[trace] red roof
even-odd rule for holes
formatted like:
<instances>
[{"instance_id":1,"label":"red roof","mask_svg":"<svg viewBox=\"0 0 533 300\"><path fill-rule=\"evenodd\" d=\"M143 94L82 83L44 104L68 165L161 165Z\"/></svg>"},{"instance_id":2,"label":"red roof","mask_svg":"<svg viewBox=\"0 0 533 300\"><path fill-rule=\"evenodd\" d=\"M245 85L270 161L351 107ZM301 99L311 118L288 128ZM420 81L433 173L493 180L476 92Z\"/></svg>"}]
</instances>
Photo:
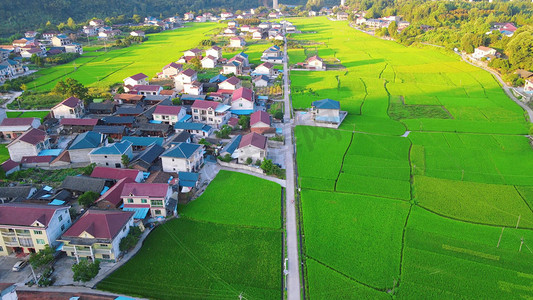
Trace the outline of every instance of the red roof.
<instances>
[{"instance_id":1,"label":"red roof","mask_svg":"<svg viewBox=\"0 0 533 300\"><path fill-rule=\"evenodd\" d=\"M46 138L46 133L43 131L38 129L32 128L24 133L20 136L14 141L12 143L16 142L17 141L23 141L32 145L36 145L41 142L43 142Z\"/></svg>"},{"instance_id":2,"label":"red roof","mask_svg":"<svg viewBox=\"0 0 533 300\"><path fill-rule=\"evenodd\" d=\"M138 91L151 91L156 92L160 90L161 88L161 86L157 85L135 85L133 88L133 90Z\"/></svg>"},{"instance_id":3,"label":"red roof","mask_svg":"<svg viewBox=\"0 0 533 300\"><path fill-rule=\"evenodd\" d=\"M192 48L194 49L187 50L194 53L200 53L203 51L197 48ZM187 52L186 50L185 52Z\"/></svg>"},{"instance_id":4,"label":"red roof","mask_svg":"<svg viewBox=\"0 0 533 300\"><path fill-rule=\"evenodd\" d=\"M191 77L195 74L197 74L195 73L197 72L192 69L187 69L183 71L180 73L186 76Z\"/></svg>"},{"instance_id":5,"label":"red roof","mask_svg":"<svg viewBox=\"0 0 533 300\"><path fill-rule=\"evenodd\" d=\"M64 237L79 237L84 232L86 232L95 238L100 239L113 239L122 229L133 216L135 212L130 212L115 210L98 210L90 209L63 234Z\"/></svg>"},{"instance_id":6,"label":"red roof","mask_svg":"<svg viewBox=\"0 0 533 300\"><path fill-rule=\"evenodd\" d=\"M112 179L119 180L124 178L128 178L135 181L137 177L141 171L132 169L125 169L106 167L102 167L98 166L93 169L93 171L89 177L99 178Z\"/></svg>"},{"instance_id":7,"label":"red roof","mask_svg":"<svg viewBox=\"0 0 533 300\"><path fill-rule=\"evenodd\" d=\"M242 98L243 99L248 101L252 101L253 97L253 92L252 90L247 88L242 87L233 92L232 101L235 101Z\"/></svg>"},{"instance_id":8,"label":"red roof","mask_svg":"<svg viewBox=\"0 0 533 300\"><path fill-rule=\"evenodd\" d=\"M175 91L173 90L165 90L165 89L161 91L160 94L161 95L174 95Z\"/></svg>"},{"instance_id":9,"label":"red roof","mask_svg":"<svg viewBox=\"0 0 533 300\"><path fill-rule=\"evenodd\" d=\"M238 78L234 76L233 76L229 78L222 82L226 82L233 85L237 85L237 84L242 81Z\"/></svg>"},{"instance_id":10,"label":"red roof","mask_svg":"<svg viewBox=\"0 0 533 300\"><path fill-rule=\"evenodd\" d=\"M178 64L174 62L170 62L172 63L166 65L166 66L163 67L163 70L169 68L182 69L183 65L182 64Z\"/></svg>"},{"instance_id":11,"label":"red roof","mask_svg":"<svg viewBox=\"0 0 533 300\"><path fill-rule=\"evenodd\" d=\"M218 107L219 103L219 102L204 100L195 100L192 106L190 107L193 108L206 109L211 108L214 110Z\"/></svg>"},{"instance_id":12,"label":"red roof","mask_svg":"<svg viewBox=\"0 0 533 300\"><path fill-rule=\"evenodd\" d=\"M259 110L251 114L250 119L250 125L253 125L259 122L262 122L270 126L270 114L264 111Z\"/></svg>"},{"instance_id":13,"label":"red roof","mask_svg":"<svg viewBox=\"0 0 533 300\"><path fill-rule=\"evenodd\" d=\"M122 192L120 197L137 196L145 196L148 198L165 198L167 194L169 185L160 183L129 183L125 184Z\"/></svg>"},{"instance_id":14,"label":"red roof","mask_svg":"<svg viewBox=\"0 0 533 300\"><path fill-rule=\"evenodd\" d=\"M100 197L97 201L107 201L111 203L116 207L114 208L118 207L122 200L121 195L123 188L126 183L130 183L134 182L134 180L128 177L121 179L114 184L111 188Z\"/></svg>"},{"instance_id":15,"label":"red roof","mask_svg":"<svg viewBox=\"0 0 533 300\"><path fill-rule=\"evenodd\" d=\"M1 122L0 126L23 126L25 125L30 126L36 118L6 118Z\"/></svg>"},{"instance_id":16,"label":"red roof","mask_svg":"<svg viewBox=\"0 0 533 300\"><path fill-rule=\"evenodd\" d=\"M36 163L48 163L52 161L55 156L45 155L47 156L26 156L22 157L21 162L21 164Z\"/></svg>"},{"instance_id":17,"label":"red roof","mask_svg":"<svg viewBox=\"0 0 533 300\"><path fill-rule=\"evenodd\" d=\"M20 165L16 162L10 159L8 159L8 160L1 164L0 166L6 173Z\"/></svg>"},{"instance_id":18,"label":"red roof","mask_svg":"<svg viewBox=\"0 0 533 300\"><path fill-rule=\"evenodd\" d=\"M18 203L8 203L0 205L0 224L5 225L28 226L32 225L36 221L37 221L47 227L55 212L59 209L65 208L65 206L56 207L56 206L32 204Z\"/></svg>"},{"instance_id":19,"label":"red roof","mask_svg":"<svg viewBox=\"0 0 533 300\"><path fill-rule=\"evenodd\" d=\"M228 125L232 126L233 127L237 125L239 120L239 119L235 117L231 117L228 121Z\"/></svg>"},{"instance_id":20,"label":"red roof","mask_svg":"<svg viewBox=\"0 0 533 300\"><path fill-rule=\"evenodd\" d=\"M69 125L88 126L92 126L97 125L98 121L98 119L84 119L68 118L64 118L60 120L60 125Z\"/></svg>"},{"instance_id":21,"label":"red roof","mask_svg":"<svg viewBox=\"0 0 533 300\"><path fill-rule=\"evenodd\" d=\"M69 97L61 102L60 104L61 106L61 104L69 107L74 108L81 103L81 100L79 98L73 97Z\"/></svg>"},{"instance_id":22,"label":"red roof","mask_svg":"<svg viewBox=\"0 0 533 300\"><path fill-rule=\"evenodd\" d=\"M217 51L223 49L221 47L214 45L216 46L214 46L210 49L216 50Z\"/></svg>"},{"instance_id":23,"label":"red roof","mask_svg":"<svg viewBox=\"0 0 533 300\"><path fill-rule=\"evenodd\" d=\"M179 114L181 110L181 106L174 106L158 105L153 113L154 114L176 115L178 115Z\"/></svg>"},{"instance_id":24,"label":"red roof","mask_svg":"<svg viewBox=\"0 0 533 300\"><path fill-rule=\"evenodd\" d=\"M320 59L320 57L315 55L316 56L309 57L307 61L309 62L312 61L317 60L322 62L323 61L321 57Z\"/></svg>"},{"instance_id":25,"label":"red roof","mask_svg":"<svg viewBox=\"0 0 533 300\"><path fill-rule=\"evenodd\" d=\"M230 38L230 40L242 40L242 38L240 37L234 37Z\"/></svg>"},{"instance_id":26,"label":"red roof","mask_svg":"<svg viewBox=\"0 0 533 300\"><path fill-rule=\"evenodd\" d=\"M265 149L266 148L267 138L264 136L253 132L243 136L239 144L239 148L245 147L251 145L261 149Z\"/></svg>"},{"instance_id":27,"label":"red roof","mask_svg":"<svg viewBox=\"0 0 533 300\"><path fill-rule=\"evenodd\" d=\"M273 68L274 65L273 64L269 62L266 62L262 64L257 67L262 66L263 66L269 69Z\"/></svg>"},{"instance_id":28,"label":"red roof","mask_svg":"<svg viewBox=\"0 0 533 300\"><path fill-rule=\"evenodd\" d=\"M139 73L137 74L129 77L132 79L136 81L142 80L143 79L148 78L148 76L142 73Z\"/></svg>"}]
</instances>

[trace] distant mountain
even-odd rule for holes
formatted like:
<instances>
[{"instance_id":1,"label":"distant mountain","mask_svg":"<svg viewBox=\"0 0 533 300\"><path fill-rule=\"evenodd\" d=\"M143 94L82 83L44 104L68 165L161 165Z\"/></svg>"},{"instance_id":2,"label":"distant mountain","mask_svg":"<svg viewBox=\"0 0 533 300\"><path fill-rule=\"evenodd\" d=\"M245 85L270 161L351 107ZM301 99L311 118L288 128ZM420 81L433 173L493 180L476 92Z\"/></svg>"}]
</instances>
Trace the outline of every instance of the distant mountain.
<instances>
[{"instance_id":1,"label":"distant mountain","mask_svg":"<svg viewBox=\"0 0 533 300\"><path fill-rule=\"evenodd\" d=\"M188 11L196 11L214 8L222 8L235 10L240 9L247 9L263 5L263 0L145 0L21 0L17 1L7 0L0 0L0 35L5 37L15 33L22 33L27 30L34 29L43 25L48 21L55 25L61 22L66 22L69 17L73 18L76 23L83 22L94 17L103 19L123 15L130 17L134 14L145 16L150 15L156 17L169 17L177 13L181 15ZM288 4L305 4L306 0L284 0L279 3ZM268 5L272 5L272 0L270 0Z\"/></svg>"}]
</instances>

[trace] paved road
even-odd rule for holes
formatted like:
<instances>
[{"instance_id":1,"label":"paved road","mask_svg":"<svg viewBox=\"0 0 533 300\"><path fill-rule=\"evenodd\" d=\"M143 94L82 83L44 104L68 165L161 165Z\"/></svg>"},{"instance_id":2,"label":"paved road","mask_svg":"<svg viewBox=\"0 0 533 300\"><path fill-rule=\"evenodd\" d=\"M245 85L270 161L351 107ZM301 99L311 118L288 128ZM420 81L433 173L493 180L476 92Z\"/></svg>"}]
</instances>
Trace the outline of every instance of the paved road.
<instances>
[{"instance_id":1,"label":"paved road","mask_svg":"<svg viewBox=\"0 0 533 300\"><path fill-rule=\"evenodd\" d=\"M246 170L222 166L221 169L224 170L241 173L246 174L260 178L266 180L279 184L283 187L287 186L286 185L286 181L285 180L263 174L258 173Z\"/></svg>"},{"instance_id":2,"label":"paved road","mask_svg":"<svg viewBox=\"0 0 533 300\"><path fill-rule=\"evenodd\" d=\"M504 91L508 96L511 99L528 113L529 119L530 122L533 123L533 110L528 106L524 103L515 97L511 90L511 89L501 78L497 73L489 69L481 67L469 61L464 55L460 55L464 61L476 67L478 67L483 69L491 73L500 83Z\"/></svg>"},{"instance_id":3,"label":"paved road","mask_svg":"<svg viewBox=\"0 0 533 300\"><path fill-rule=\"evenodd\" d=\"M292 109L290 99L289 74L288 67L287 42L285 36L284 43L284 93L285 113L284 117L285 125L284 132L286 145L290 146L286 154L285 160L286 174L286 241L288 260L287 291L287 298L290 300L299 300L301 296L300 274L299 269L300 262L298 256L298 252L297 223L295 209L295 181L294 158L294 150L292 138L293 134L293 121L291 117L291 113Z\"/></svg>"},{"instance_id":4,"label":"paved road","mask_svg":"<svg viewBox=\"0 0 533 300\"><path fill-rule=\"evenodd\" d=\"M118 294L91 289L86 287L76 286L68 287L70 286L60 286L40 287L34 286L30 287L23 285L25 284L19 285L15 288L19 291L50 292L68 293L73 294L81 293L97 295L117 297L121 296L131 298L131 297ZM140 300L145 298L134 298Z\"/></svg>"}]
</instances>

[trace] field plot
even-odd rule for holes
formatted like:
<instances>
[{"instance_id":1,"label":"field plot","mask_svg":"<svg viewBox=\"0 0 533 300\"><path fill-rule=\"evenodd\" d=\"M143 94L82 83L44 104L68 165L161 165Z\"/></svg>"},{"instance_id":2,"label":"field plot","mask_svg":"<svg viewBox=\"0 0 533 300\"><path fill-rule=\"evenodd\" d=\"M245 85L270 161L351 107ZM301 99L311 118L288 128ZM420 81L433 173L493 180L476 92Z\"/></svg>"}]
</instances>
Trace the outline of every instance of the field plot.
<instances>
[{"instance_id":1,"label":"field plot","mask_svg":"<svg viewBox=\"0 0 533 300\"><path fill-rule=\"evenodd\" d=\"M83 56L68 64L52 67L35 73L39 77L28 85L34 91L49 91L55 86L56 82L67 77L71 77L88 86L108 86L120 82L127 77L140 72L144 73L151 78L161 71L162 67L171 62L179 59L183 51L198 46L200 41L211 34L213 30L223 25L215 23L195 23L195 25L148 35L148 40L142 44L120 49L116 49L105 52L97 52L91 51L85 52Z\"/></svg>"},{"instance_id":2,"label":"field plot","mask_svg":"<svg viewBox=\"0 0 533 300\"><path fill-rule=\"evenodd\" d=\"M8 160L10 156L9 155L8 149L6 148L6 144L0 144L0 163L2 163L7 160Z\"/></svg>"},{"instance_id":3,"label":"field plot","mask_svg":"<svg viewBox=\"0 0 533 300\"><path fill-rule=\"evenodd\" d=\"M520 107L508 99L495 80L489 73L462 62L459 57L443 49L419 45L408 47L375 38L350 28L346 22L331 22L324 18L290 20L304 33L289 37L304 48L289 50L291 63L301 61L313 51L329 61L338 59L344 68L319 72L291 71L291 95L295 109L306 109L314 100L329 98L340 101L342 110L348 111L348 116L338 130L301 127L295 129L299 183L301 190L301 217L304 235L306 290L309 299L355 299L389 297L404 299L454 298L491 299L529 298L533 290L533 273L529 265L533 255L533 152L526 136L529 126Z\"/></svg>"},{"instance_id":4,"label":"field plot","mask_svg":"<svg viewBox=\"0 0 533 300\"><path fill-rule=\"evenodd\" d=\"M10 118L39 118L42 122L45 117L51 112L47 111L24 111L26 112L18 111L11 111L7 112L7 117Z\"/></svg>"},{"instance_id":5,"label":"field plot","mask_svg":"<svg viewBox=\"0 0 533 300\"><path fill-rule=\"evenodd\" d=\"M184 207L178 208L184 212L179 219L172 220L158 227L149 235L139 253L98 285L99 289L154 299L236 299L241 292L248 299L279 299L281 295L281 229L280 212L281 198L279 185L244 174L221 171L202 196ZM236 197L236 189L242 192ZM214 197L216 192L220 197Z\"/></svg>"}]
</instances>

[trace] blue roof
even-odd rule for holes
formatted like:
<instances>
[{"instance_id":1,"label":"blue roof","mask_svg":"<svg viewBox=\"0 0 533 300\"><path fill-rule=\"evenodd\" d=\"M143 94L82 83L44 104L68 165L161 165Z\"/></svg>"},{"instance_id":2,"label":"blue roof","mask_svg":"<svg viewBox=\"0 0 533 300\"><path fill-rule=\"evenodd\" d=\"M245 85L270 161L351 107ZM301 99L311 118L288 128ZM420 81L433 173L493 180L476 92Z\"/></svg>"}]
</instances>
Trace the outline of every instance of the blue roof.
<instances>
[{"instance_id":1,"label":"blue roof","mask_svg":"<svg viewBox=\"0 0 533 300\"><path fill-rule=\"evenodd\" d=\"M340 123L340 117L336 116L317 116L316 115L315 120L325 122L336 123Z\"/></svg>"},{"instance_id":2,"label":"blue roof","mask_svg":"<svg viewBox=\"0 0 533 300\"><path fill-rule=\"evenodd\" d=\"M224 81L228 78L221 74L219 74L213 77L209 80L209 83L219 83Z\"/></svg>"},{"instance_id":3,"label":"blue roof","mask_svg":"<svg viewBox=\"0 0 533 300\"><path fill-rule=\"evenodd\" d=\"M105 194L109 189L109 187L108 186L104 186L104 187L100 194L101 195Z\"/></svg>"},{"instance_id":4,"label":"blue roof","mask_svg":"<svg viewBox=\"0 0 533 300\"><path fill-rule=\"evenodd\" d=\"M192 116L187 114L188 115L186 115L181 119L177 122L187 122L190 118L191 120Z\"/></svg>"},{"instance_id":5,"label":"blue roof","mask_svg":"<svg viewBox=\"0 0 533 300\"><path fill-rule=\"evenodd\" d=\"M104 155L106 154L111 155L121 155L125 153L132 144L131 142L127 141L122 141L117 143L116 143L103 147L98 148L92 151L91 154L95 154Z\"/></svg>"},{"instance_id":6,"label":"blue roof","mask_svg":"<svg viewBox=\"0 0 533 300\"><path fill-rule=\"evenodd\" d=\"M50 205L62 205L66 202L61 200L55 199L49 203L47 204Z\"/></svg>"},{"instance_id":7,"label":"blue roof","mask_svg":"<svg viewBox=\"0 0 533 300\"><path fill-rule=\"evenodd\" d=\"M231 110L232 113L238 115L249 115L253 113L255 111L253 110Z\"/></svg>"},{"instance_id":8,"label":"blue roof","mask_svg":"<svg viewBox=\"0 0 533 300\"><path fill-rule=\"evenodd\" d=\"M236 136L232 138L230 142L224 146L221 152L221 153L228 152L231 156L237 148L241 140L242 136L240 135L236 135Z\"/></svg>"},{"instance_id":9,"label":"blue roof","mask_svg":"<svg viewBox=\"0 0 533 300\"><path fill-rule=\"evenodd\" d=\"M206 96L207 95L194 95L186 94L181 96L181 100L205 100Z\"/></svg>"},{"instance_id":10,"label":"blue roof","mask_svg":"<svg viewBox=\"0 0 533 300\"><path fill-rule=\"evenodd\" d=\"M243 52L242 52L237 55L241 56L245 58L248 58L248 55Z\"/></svg>"},{"instance_id":11,"label":"blue roof","mask_svg":"<svg viewBox=\"0 0 533 300\"><path fill-rule=\"evenodd\" d=\"M72 143L69 148L69 150L83 149L92 148L98 147L98 146L102 140L102 135L103 134L92 131L87 131L77 136Z\"/></svg>"},{"instance_id":12,"label":"blue roof","mask_svg":"<svg viewBox=\"0 0 533 300\"><path fill-rule=\"evenodd\" d=\"M125 207L124 206L123 211L133 211L134 213L134 219L145 219L149 210L149 208L137 208L129 207ZM117 297L116 299L118 299Z\"/></svg>"},{"instance_id":13,"label":"blue roof","mask_svg":"<svg viewBox=\"0 0 533 300\"><path fill-rule=\"evenodd\" d=\"M268 100L269 97L267 96L257 96L257 99L260 100Z\"/></svg>"},{"instance_id":14,"label":"blue roof","mask_svg":"<svg viewBox=\"0 0 533 300\"><path fill-rule=\"evenodd\" d=\"M121 141L128 141L132 143L132 146L144 146L146 147L154 143L155 143L160 146L162 146L164 141L164 138L158 137L146 137L128 136L124 136Z\"/></svg>"},{"instance_id":15,"label":"blue roof","mask_svg":"<svg viewBox=\"0 0 533 300\"><path fill-rule=\"evenodd\" d=\"M179 180L194 181L198 181L199 177L199 175L198 173L190 172L179 172L178 175Z\"/></svg>"},{"instance_id":16,"label":"blue roof","mask_svg":"<svg viewBox=\"0 0 533 300\"><path fill-rule=\"evenodd\" d=\"M220 105L215 109L215 112L219 113L220 112L224 112L230 109L232 107L228 105L222 105L224 104Z\"/></svg>"},{"instance_id":17,"label":"blue roof","mask_svg":"<svg viewBox=\"0 0 533 300\"><path fill-rule=\"evenodd\" d=\"M312 102L312 106L313 106L319 109L340 109L340 103L341 102L330 99L322 99L324 100L319 100Z\"/></svg>"},{"instance_id":18,"label":"blue roof","mask_svg":"<svg viewBox=\"0 0 533 300\"><path fill-rule=\"evenodd\" d=\"M189 158L195 151L201 147L201 145L188 143L178 143L173 147L169 149L162 154L161 153L161 157L166 157L185 158Z\"/></svg>"},{"instance_id":19,"label":"blue roof","mask_svg":"<svg viewBox=\"0 0 533 300\"><path fill-rule=\"evenodd\" d=\"M41 151L40 151L38 155L39 156L59 156L63 150L64 149L45 149Z\"/></svg>"},{"instance_id":20,"label":"blue roof","mask_svg":"<svg viewBox=\"0 0 533 300\"><path fill-rule=\"evenodd\" d=\"M162 121L160 120L150 120L149 123L154 124L162 124Z\"/></svg>"},{"instance_id":21,"label":"blue roof","mask_svg":"<svg viewBox=\"0 0 533 300\"><path fill-rule=\"evenodd\" d=\"M201 123L181 122L177 122L174 126L175 129L190 130L201 130L205 132L207 132L211 130L211 126Z\"/></svg>"}]
</instances>

